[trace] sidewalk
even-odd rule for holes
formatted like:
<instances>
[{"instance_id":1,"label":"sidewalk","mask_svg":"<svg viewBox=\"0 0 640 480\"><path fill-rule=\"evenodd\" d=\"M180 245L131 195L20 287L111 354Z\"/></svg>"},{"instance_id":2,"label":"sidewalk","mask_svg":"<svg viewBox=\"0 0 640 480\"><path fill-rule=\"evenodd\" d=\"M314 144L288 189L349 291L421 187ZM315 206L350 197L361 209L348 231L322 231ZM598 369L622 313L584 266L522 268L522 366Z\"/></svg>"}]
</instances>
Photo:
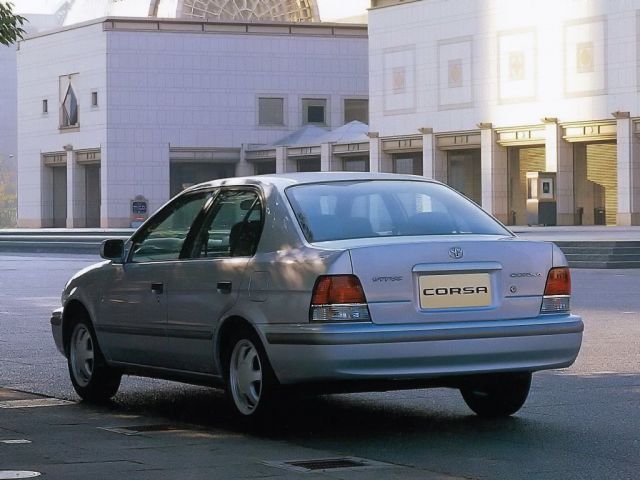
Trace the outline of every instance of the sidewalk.
<instances>
[{"instance_id":1,"label":"sidewalk","mask_svg":"<svg viewBox=\"0 0 640 480\"><path fill-rule=\"evenodd\" d=\"M453 480L457 478L417 468L401 466L344 456L339 453L307 448L238 431L184 424L168 423L167 419L120 412L117 406L99 407L47 398L0 388L0 479L25 477L15 476L15 472L36 472L46 479L113 479L124 478L133 480L194 479L227 479L268 478L276 480L303 479L307 480L320 479L360 480L375 478L414 480ZM356 468L336 468L305 472L300 467L281 465L286 461L332 459L339 458L369 464Z\"/></svg>"}]
</instances>

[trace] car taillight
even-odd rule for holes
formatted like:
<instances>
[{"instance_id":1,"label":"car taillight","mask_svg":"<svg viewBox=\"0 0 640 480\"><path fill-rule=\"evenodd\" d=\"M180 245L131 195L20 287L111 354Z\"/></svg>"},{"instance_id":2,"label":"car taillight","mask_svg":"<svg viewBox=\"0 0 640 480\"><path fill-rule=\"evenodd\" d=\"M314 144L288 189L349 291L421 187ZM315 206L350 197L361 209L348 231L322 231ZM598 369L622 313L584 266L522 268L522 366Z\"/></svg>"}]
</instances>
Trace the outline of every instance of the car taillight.
<instances>
[{"instance_id":1,"label":"car taillight","mask_svg":"<svg viewBox=\"0 0 640 480\"><path fill-rule=\"evenodd\" d=\"M557 267L550 270L548 274L541 309L541 313L565 313L570 311L571 277L569 267Z\"/></svg>"},{"instance_id":2,"label":"car taillight","mask_svg":"<svg viewBox=\"0 0 640 480\"><path fill-rule=\"evenodd\" d=\"M365 296L359 279L354 275L327 275L318 277L313 290L310 311L310 320L318 322L337 321L337 322L370 321L370 316Z\"/></svg>"}]
</instances>

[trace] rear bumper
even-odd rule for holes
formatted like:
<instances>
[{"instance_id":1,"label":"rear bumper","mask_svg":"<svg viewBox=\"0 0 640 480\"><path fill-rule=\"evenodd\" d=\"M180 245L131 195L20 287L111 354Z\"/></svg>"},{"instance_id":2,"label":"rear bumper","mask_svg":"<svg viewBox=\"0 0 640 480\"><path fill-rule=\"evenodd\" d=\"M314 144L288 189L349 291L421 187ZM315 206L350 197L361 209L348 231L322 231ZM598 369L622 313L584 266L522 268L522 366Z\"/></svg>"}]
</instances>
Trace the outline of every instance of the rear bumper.
<instances>
[{"instance_id":1,"label":"rear bumper","mask_svg":"<svg viewBox=\"0 0 640 480\"><path fill-rule=\"evenodd\" d=\"M311 382L354 380L394 380L429 379L449 376L518 371L530 371L566 367L574 363L580 348L584 326L580 317L572 315L547 315L528 319L453 323L388 325L362 324L336 324L266 325L258 326L266 343L265 347L280 382L284 384Z\"/></svg>"},{"instance_id":2,"label":"rear bumper","mask_svg":"<svg viewBox=\"0 0 640 480\"><path fill-rule=\"evenodd\" d=\"M52 312L50 321L51 325L52 333L57 349L64 355L65 355L63 343L63 333L62 328L63 312L63 308L59 308Z\"/></svg>"}]
</instances>

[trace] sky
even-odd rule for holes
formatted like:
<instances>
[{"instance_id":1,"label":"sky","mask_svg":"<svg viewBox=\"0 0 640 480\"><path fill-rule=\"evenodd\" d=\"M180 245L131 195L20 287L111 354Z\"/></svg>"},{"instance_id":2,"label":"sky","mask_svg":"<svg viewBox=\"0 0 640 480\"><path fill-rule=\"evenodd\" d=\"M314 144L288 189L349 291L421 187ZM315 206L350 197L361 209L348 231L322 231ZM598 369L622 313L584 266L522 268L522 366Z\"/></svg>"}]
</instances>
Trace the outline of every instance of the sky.
<instances>
[{"instance_id":1,"label":"sky","mask_svg":"<svg viewBox=\"0 0 640 480\"><path fill-rule=\"evenodd\" d=\"M364 14L369 5L369 0L317 0L321 15L323 21L330 21L335 19L360 15ZM16 11L26 13L53 13L65 0L11 0L16 7Z\"/></svg>"},{"instance_id":2,"label":"sky","mask_svg":"<svg viewBox=\"0 0 640 480\"><path fill-rule=\"evenodd\" d=\"M321 15L323 21L330 21L334 19L355 16L364 14L369 6L369 0L317 0Z\"/></svg>"}]
</instances>

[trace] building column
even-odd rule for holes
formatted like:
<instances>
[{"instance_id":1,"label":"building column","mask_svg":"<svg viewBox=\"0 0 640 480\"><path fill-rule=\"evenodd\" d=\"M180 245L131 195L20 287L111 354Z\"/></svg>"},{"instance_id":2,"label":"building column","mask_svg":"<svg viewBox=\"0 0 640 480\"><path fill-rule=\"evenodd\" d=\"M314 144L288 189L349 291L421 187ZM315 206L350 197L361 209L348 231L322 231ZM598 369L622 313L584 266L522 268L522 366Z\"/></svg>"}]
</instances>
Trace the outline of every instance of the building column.
<instances>
[{"instance_id":1,"label":"building column","mask_svg":"<svg viewBox=\"0 0 640 480\"><path fill-rule=\"evenodd\" d=\"M545 141L545 154L546 172L556 172L556 183L555 187L557 206L557 225L575 225L573 163L573 149L571 144L562 138L562 129L555 119L544 119L546 140Z\"/></svg>"},{"instance_id":2,"label":"building column","mask_svg":"<svg viewBox=\"0 0 640 480\"><path fill-rule=\"evenodd\" d=\"M640 143L634 132L634 124L630 117L629 112L616 112L614 115L617 121L617 166L618 200L617 225L640 225Z\"/></svg>"},{"instance_id":3,"label":"building column","mask_svg":"<svg viewBox=\"0 0 640 480\"><path fill-rule=\"evenodd\" d=\"M421 128L420 131L423 135L423 176L445 183L447 182L447 153L437 148L436 139L431 128Z\"/></svg>"},{"instance_id":4,"label":"building column","mask_svg":"<svg viewBox=\"0 0 640 480\"><path fill-rule=\"evenodd\" d=\"M327 172L332 171L332 144L328 143L322 143L321 146L321 163L320 172Z\"/></svg>"},{"instance_id":5,"label":"building column","mask_svg":"<svg viewBox=\"0 0 640 480\"><path fill-rule=\"evenodd\" d=\"M235 176L240 177L254 175L254 170L253 165L246 160L246 144L242 144L240 152L240 159L236 166Z\"/></svg>"},{"instance_id":6,"label":"building column","mask_svg":"<svg viewBox=\"0 0 640 480\"><path fill-rule=\"evenodd\" d=\"M378 132L370 132L367 134L370 139L370 146L369 153L370 157L369 168L370 172L381 172L382 143Z\"/></svg>"},{"instance_id":7,"label":"building column","mask_svg":"<svg viewBox=\"0 0 640 480\"><path fill-rule=\"evenodd\" d=\"M276 146L276 173L288 173L287 164L287 148L284 146Z\"/></svg>"},{"instance_id":8,"label":"building column","mask_svg":"<svg viewBox=\"0 0 640 480\"><path fill-rule=\"evenodd\" d=\"M67 144L64 148L66 152L67 197L67 209L66 228L80 228L85 227L86 216L85 205L85 199L86 195L84 177L84 167L75 161L73 147Z\"/></svg>"},{"instance_id":9,"label":"building column","mask_svg":"<svg viewBox=\"0 0 640 480\"><path fill-rule=\"evenodd\" d=\"M484 210L492 214L502 222L506 224L508 220L508 200L507 177L507 149L500 146L497 142L497 135L490 123L483 123L478 126L481 130L481 174L482 206Z\"/></svg>"}]
</instances>

